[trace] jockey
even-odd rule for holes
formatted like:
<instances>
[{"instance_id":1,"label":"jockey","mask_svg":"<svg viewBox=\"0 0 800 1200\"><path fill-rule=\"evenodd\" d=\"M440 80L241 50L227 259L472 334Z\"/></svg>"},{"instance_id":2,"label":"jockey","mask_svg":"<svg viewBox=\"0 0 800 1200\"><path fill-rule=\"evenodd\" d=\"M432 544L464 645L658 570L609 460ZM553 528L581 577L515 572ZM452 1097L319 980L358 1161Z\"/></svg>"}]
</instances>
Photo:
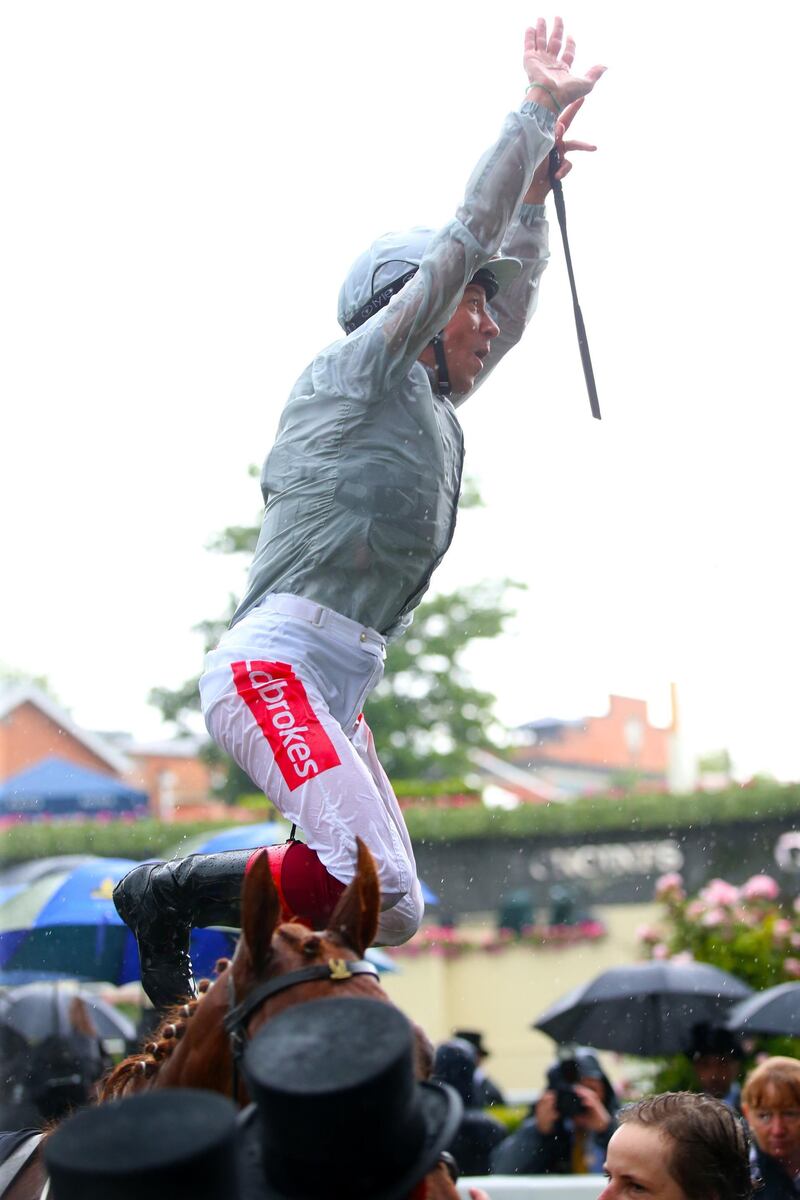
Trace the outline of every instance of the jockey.
<instances>
[{"instance_id":1,"label":"jockey","mask_svg":"<svg viewBox=\"0 0 800 1200\"><path fill-rule=\"evenodd\" d=\"M269 848L272 872L286 911L321 929L355 870L356 836L362 837L375 859L382 891L378 941L392 946L408 940L420 925L423 903L411 844L396 798L378 759L362 707L382 676L387 642L404 632L453 536L462 470L463 440L456 409L519 339L537 304L539 281L547 260L548 156L557 138L559 152L594 147L562 140L571 118L604 69L595 66L582 78L570 74L575 47L558 18L548 39L544 20L526 32L523 64L529 80L525 100L505 121L498 140L477 164L455 217L437 232L420 228L379 238L353 265L340 292L338 318L346 336L316 355L290 393L260 479L266 508L245 595L217 648L208 655L199 688L208 732L289 820L303 830L307 840ZM116 908L138 937L144 987L158 1006L193 992L188 946L191 925L236 924L242 880L252 851L236 851L136 867L115 889ZM571 167L562 157L558 177Z\"/></svg>"}]
</instances>

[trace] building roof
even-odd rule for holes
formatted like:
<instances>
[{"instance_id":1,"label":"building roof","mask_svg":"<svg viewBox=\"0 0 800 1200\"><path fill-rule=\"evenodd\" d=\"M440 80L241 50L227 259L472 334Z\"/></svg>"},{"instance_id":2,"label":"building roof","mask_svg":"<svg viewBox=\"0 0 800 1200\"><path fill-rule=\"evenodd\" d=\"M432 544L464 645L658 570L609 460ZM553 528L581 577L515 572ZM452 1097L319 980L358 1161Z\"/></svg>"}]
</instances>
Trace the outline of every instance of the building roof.
<instances>
[{"instance_id":1,"label":"building roof","mask_svg":"<svg viewBox=\"0 0 800 1200\"><path fill-rule=\"evenodd\" d=\"M471 761L486 775L492 777L509 789L530 799L541 802L565 800L571 798L567 792L530 770L524 770L505 760L489 752L476 748L470 752Z\"/></svg>"},{"instance_id":2,"label":"building roof","mask_svg":"<svg viewBox=\"0 0 800 1200\"><path fill-rule=\"evenodd\" d=\"M30 682L0 684L0 720L11 714L14 710L27 703L32 704L57 726L82 744L116 773L122 774L129 770L131 765L126 756L97 734L91 733L76 724L67 711L36 685Z\"/></svg>"}]
</instances>

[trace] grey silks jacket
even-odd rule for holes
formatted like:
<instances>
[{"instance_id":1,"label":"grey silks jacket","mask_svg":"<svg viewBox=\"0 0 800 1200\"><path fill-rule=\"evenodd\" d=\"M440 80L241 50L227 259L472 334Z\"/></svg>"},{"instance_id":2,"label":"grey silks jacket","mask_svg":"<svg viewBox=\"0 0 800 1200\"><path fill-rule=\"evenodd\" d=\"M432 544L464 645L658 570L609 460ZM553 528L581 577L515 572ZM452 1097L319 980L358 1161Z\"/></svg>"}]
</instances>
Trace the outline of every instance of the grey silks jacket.
<instances>
[{"instance_id":1,"label":"grey silks jacket","mask_svg":"<svg viewBox=\"0 0 800 1200\"><path fill-rule=\"evenodd\" d=\"M245 595L232 619L234 625L267 594L286 593L305 597L393 638L403 632L452 539L462 472L463 438L454 403L435 393L426 367L417 359L434 335L448 323L474 273L498 252L522 260L522 274L495 297L491 310L500 329L475 386L479 385L521 335L537 304L539 280L547 261L547 226L542 207L520 204L534 171L553 146L554 116L546 109L528 100L506 118L498 141L486 152L471 175L463 202L454 219L431 237L414 278L385 307L352 333L321 351L298 379L282 412L276 441L263 466L261 483L266 509ZM362 285L357 307L369 298Z\"/></svg>"}]
</instances>

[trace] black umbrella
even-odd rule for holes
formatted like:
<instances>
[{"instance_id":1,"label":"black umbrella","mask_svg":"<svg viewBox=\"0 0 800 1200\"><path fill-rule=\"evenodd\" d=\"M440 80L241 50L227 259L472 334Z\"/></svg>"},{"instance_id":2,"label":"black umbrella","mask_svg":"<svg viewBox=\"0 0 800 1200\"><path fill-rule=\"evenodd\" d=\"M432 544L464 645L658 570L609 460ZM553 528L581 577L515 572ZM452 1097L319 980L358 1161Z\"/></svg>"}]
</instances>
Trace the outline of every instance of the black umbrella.
<instances>
[{"instance_id":1,"label":"black umbrella","mask_svg":"<svg viewBox=\"0 0 800 1200\"><path fill-rule=\"evenodd\" d=\"M77 997L86 1006L90 1020L100 1040L119 1039L135 1042L137 1034L134 1025L126 1016L90 992L54 982L31 984L10 989L0 995L0 1028L11 1031L31 1047L53 1036L68 1040L75 1034L84 1032L79 1021L76 1026L74 1002Z\"/></svg>"},{"instance_id":2,"label":"black umbrella","mask_svg":"<svg viewBox=\"0 0 800 1200\"><path fill-rule=\"evenodd\" d=\"M706 963L653 961L611 968L562 997L534 1022L533 1027L547 1034L560 1044L577 1043L639 1056L661 1056L680 1052L685 1049L693 1026L700 1022L719 1024L733 1004L751 994L751 989L736 977Z\"/></svg>"},{"instance_id":3,"label":"black umbrella","mask_svg":"<svg viewBox=\"0 0 800 1200\"><path fill-rule=\"evenodd\" d=\"M726 1029L745 1035L754 1034L800 1036L800 983L788 982L757 993L739 1003L730 1011L725 1022Z\"/></svg>"}]
</instances>

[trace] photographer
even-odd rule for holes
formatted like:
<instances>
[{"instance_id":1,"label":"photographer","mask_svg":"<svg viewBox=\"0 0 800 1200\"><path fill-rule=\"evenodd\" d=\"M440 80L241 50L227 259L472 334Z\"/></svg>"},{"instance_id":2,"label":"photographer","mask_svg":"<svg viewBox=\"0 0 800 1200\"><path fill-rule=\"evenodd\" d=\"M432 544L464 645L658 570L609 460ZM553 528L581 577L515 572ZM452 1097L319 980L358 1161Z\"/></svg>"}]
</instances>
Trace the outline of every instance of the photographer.
<instances>
[{"instance_id":1,"label":"photographer","mask_svg":"<svg viewBox=\"0 0 800 1200\"><path fill-rule=\"evenodd\" d=\"M519 1128L496 1148L491 1157L492 1174L602 1174L606 1147L617 1126L615 1115L618 1106L615 1094L596 1057L590 1050L579 1048L570 1059L559 1060L548 1072L548 1086Z\"/></svg>"}]
</instances>

